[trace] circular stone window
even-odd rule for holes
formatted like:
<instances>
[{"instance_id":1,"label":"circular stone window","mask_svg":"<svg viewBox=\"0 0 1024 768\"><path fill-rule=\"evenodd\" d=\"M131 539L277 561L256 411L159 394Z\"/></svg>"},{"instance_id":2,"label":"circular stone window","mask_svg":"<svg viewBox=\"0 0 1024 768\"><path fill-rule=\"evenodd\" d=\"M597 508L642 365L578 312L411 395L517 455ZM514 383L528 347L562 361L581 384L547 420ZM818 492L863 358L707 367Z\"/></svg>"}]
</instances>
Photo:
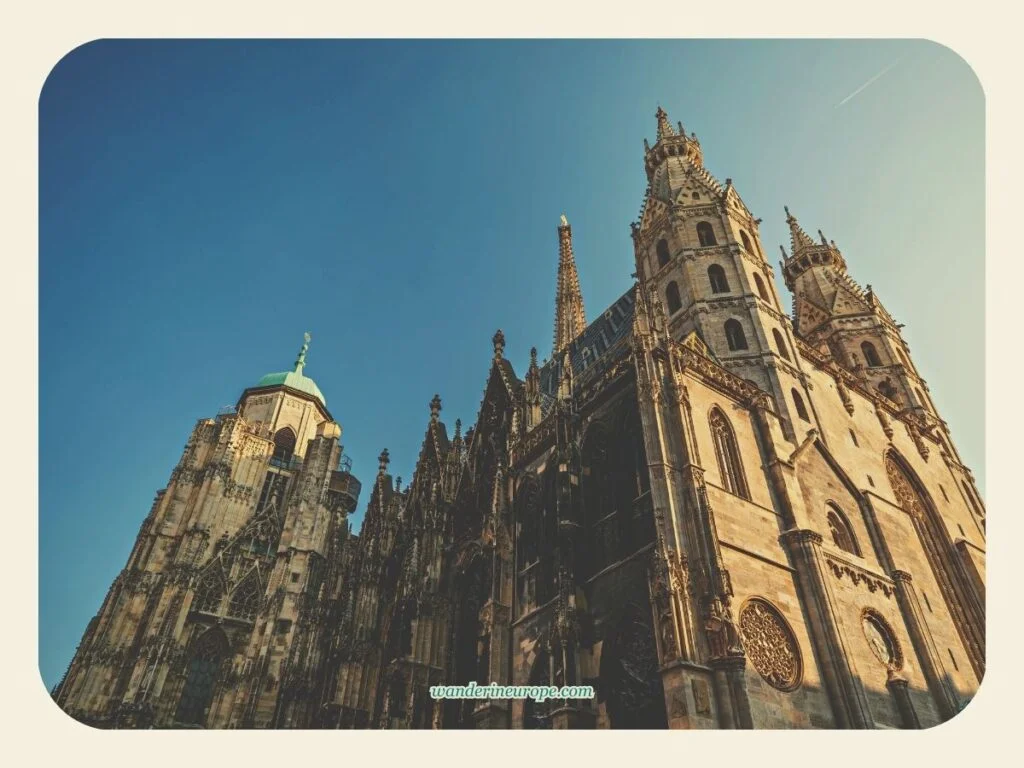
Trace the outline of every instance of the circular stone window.
<instances>
[{"instance_id":1,"label":"circular stone window","mask_svg":"<svg viewBox=\"0 0 1024 768\"><path fill-rule=\"evenodd\" d=\"M741 610L739 620L739 627L747 657L764 680L779 690L790 691L799 686L802 674L802 663L798 644L788 624L776 608L766 601L759 598L750 598Z\"/></svg>"},{"instance_id":2,"label":"circular stone window","mask_svg":"<svg viewBox=\"0 0 1024 768\"><path fill-rule=\"evenodd\" d=\"M900 647L891 628L881 615L871 609L865 609L862 618L862 628L869 647L877 659L888 669L897 670L902 669L903 659Z\"/></svg>"}]
</instances>

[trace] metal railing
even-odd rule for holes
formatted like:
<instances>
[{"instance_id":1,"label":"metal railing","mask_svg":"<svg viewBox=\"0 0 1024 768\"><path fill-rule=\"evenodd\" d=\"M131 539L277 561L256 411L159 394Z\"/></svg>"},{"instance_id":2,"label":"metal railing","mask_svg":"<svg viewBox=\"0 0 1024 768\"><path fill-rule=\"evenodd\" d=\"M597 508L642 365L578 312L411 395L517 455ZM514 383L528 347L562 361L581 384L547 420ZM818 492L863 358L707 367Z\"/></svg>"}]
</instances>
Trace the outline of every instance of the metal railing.
<instances>
[{"instance_id":1,"label":"metal railing","mask_svg":"<svg viewBox=\"0 0 1024 768\"><path fill-rule=\"evenodd\" d=\"M300 468L303 462L301 458L293 455L286 457L272 456L269 460L270 465L285 470L294 470Z\"/></svg>"}]
</instances>

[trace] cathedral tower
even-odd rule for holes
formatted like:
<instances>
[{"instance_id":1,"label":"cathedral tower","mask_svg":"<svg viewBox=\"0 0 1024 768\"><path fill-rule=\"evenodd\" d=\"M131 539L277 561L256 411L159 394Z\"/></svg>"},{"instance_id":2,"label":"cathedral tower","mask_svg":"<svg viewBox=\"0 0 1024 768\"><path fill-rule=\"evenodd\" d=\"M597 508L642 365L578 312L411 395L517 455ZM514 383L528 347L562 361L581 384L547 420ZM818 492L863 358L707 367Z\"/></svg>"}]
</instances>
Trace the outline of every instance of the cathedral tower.
<instances>
[{"instance_id":1,"label":"cathedral tower","mask_svg":"<svg viewBox=\"0 0 1024 768\"><path fill-rule=\"evenodd\" d=\"M539 365L535 346L521 380L505 355L506 335L497 330L475 424L450 438L435 394L412 480L404 490L383 450L359 536L346 523L359 489L341 456L340 433L316 384L305 375L308 335L292 370L263 376L230 411L200 422L54 696L64 710L92 725L276 728L922 728L950 719L974 696L985 670L985 537L983 504L892 318L873 294L854 283L834 242L809 237L787 210L792 242L781 267L794 299L794 321L783 312L754 218L728 178L723 186L704 168L702 145L658 108L656 143L646 146L647 196L633 235L636 281L587 325L568 221L561 219L552 357ZM582 698L518 699L435 698L430 689L471 683L592 687Z\"/></svg>"},{"instance_id":2,"label":"cathedral tower","mask_svg":"<svg viewBox=\"0 0 1024 768\"><path fill-rule=\"evenodd\" d=\"M674 129L664 110L658 107L656 143L651 147L645 139L645 168L648 186L638 222L631 225L639 284L663 303L672 337L679 341L694 332L722 365L741 378L748 379L773 395L789 439L799 439L816 423L806 390L806 383L794 345L791 323L783 313L770 266L765 258L758 231L759 222L747 208L730 178L722 185L704 166L702 148L695 134L686 135L681 122Z\"/></svg>"},{"instance_id":3,"label":"cathedral tower","mask_svg":"<svg viewBox=\"0 0 1024 768\"><path fill-rule=\"evenodd\" d=\"M359 485L342 459L341 428L332 418L319 387L303 373L310 339L308 334L292 370L266 375L241 395L237 406L196 424L181 459L142 525L127 564L111 587L54 696L59 705L82 722L104 727L285 727L306 719L309 702L300 692L310 690L322 673L319 649L329 637L312 608L322 597L331 543L347 532L347 516L355 509Z\"/></svg>"},{"instance_id":4,"label":"cathedral tower","mask_svg":"<svg viewBox=\"0 0 1024 768\"><path fill-rule=\"evenodd\" d=\"M786 219L791 235L790 254L783 249L782 275L794 298L794 323L799 336L852 372L868 386L901 408L909 408L931 423L937 418L934 407L925 393L927 387L912 364L908 348L896 322L878 299L870 285L864 290L848 275L846 263L838 247L818 230L819 241L815 242L804 230L786 206Z\"/></svg>"}]
</instances>

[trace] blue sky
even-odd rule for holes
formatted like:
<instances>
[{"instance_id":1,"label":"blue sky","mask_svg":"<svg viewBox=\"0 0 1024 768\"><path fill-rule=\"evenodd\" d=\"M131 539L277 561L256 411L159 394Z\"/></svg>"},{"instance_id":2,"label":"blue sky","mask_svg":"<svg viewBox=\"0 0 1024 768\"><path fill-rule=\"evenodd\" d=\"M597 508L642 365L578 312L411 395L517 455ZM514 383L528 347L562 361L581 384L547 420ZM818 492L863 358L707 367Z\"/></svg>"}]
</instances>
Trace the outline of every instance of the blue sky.
<instances>
[{"instance_id":1,"label":"blue sky","mask_svg":"<svg viewBox=\"0 0 1024 768\"><path fill-rule=\"evenodd\" d=\"M898 321L965 460L984 489L984 96L974 73L955 53L926 41L102 41L74 50L56 65L40 96L40 668L47 687L58 682L86 625L124 562L157 490L164 487L196 420L216 413L265 373L290 368L306 329L313 334L306 371L324 392L358 476L371 478L381 448L390 448L393 473L410 478L436 391L444 398L443 420L473 423L481 399L495 328L505 330L507 356L522 374L532 345L550 355L559 213L571 221L586 309L592 318L628 288L634 268L629 232L645 191L641 140L653 139L657 104L701 139L707 167L721 180L730 177L760 225L767 251L789 241L782 210L786 203L809 232L820 228L842 248L853 278L872 287Z\"/></svg>"}]
</instances>

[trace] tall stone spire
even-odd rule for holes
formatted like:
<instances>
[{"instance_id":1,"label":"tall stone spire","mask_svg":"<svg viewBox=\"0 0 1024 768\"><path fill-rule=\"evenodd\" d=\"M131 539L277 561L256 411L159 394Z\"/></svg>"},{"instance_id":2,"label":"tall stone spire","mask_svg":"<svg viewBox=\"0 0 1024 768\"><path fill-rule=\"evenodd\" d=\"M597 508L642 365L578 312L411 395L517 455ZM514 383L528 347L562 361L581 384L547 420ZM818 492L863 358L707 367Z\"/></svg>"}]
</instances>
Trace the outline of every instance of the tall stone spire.
<instances>
[{"instance_id":1,"label":"tall stone spire","mask_svg":"<svg viewBox=\"0 0 1024 768\"><path fill-rule=\"evenodd\" d=\"M559 265L557 282L556 305L553 345L553 356L557 354L582 333L586 327L583 300L580 288L578 274L573 253L571 227L563 213L558 229L559 239Z\"/></svg>"},{"instance_id":2,"label":"tall stone spire","mask_svg":"<svg viewBox=\"0 0 1024 768\"><path fill-rule=\"evenodd\" d=\"M657 140L659 141L667 137L673 136L677 135L672 126L664 109L659 105L656 112L657 126Z\"/></svg>"},{"instance_id":3,"label":"tall stone spire","mask_svg":"<svg viewBox=\"0 0 1024 768\"><path fill-rule=\"evenodd\" d=\"M791 235L791 253L794 258L807 248L813 248L815 245L813 241L801 227L794 216L790 212L788 206L784 206L786 217L786 221L789 227Z\"/></svg>"}]
</instances>

